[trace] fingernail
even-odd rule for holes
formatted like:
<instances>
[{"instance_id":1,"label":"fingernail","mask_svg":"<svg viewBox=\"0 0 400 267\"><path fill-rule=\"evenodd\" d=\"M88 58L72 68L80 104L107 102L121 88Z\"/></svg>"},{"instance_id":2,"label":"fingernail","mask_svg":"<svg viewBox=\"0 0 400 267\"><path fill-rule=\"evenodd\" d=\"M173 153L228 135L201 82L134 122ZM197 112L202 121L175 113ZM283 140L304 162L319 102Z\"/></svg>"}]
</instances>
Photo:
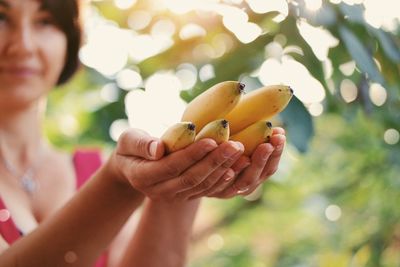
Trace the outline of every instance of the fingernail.
<instances>
[{"instance_id":1,"label":"fingernail","mask_svg":"<svg viewBox=\"0 0 400 267\"><path fill-rule=\"evenodd\" d=\"M217 147L217 144L214 142L210 142L208 143L204 146L204 150L205 152L209 152L213 150Z\"/></svg>"},{"instance_id":2,"label":"fingernail","mask_svg":"<svg viewBox=\"0 0 400 267\"><path fill-rule=\"evenodd\" d=\"M232 180L234 176L234 172L231 170L228 171L224 174L222 178L224 181L228 181Z\"/></svg>"},{"instance_id":3,"label":"fingernail","mask_svg":"<svg viewBox=\"0 0 400 267\"><path fill-rule=\"evenodd\" d=\"M231 157L239 151L240 149L239 145L235 142L230 142L231 146L229 146L223 151L223 155L225 158L229 158Z\"/></svg>"},{"instance_id":4,"label":"fingernail","mask_svg":"<svg viewBox=\"0 0 400 267\"><path fill-rule=\"evenodd\" d=\"M157 141L153 141L150 143L149 150L150 156L155 157L157 152L158 143Z\"/></svg>"},{"instance_id":5,"label":"fingernail","mask_svg":"<svg viewBox=\"0 0 400 267\"><path fill-rule=\"evenodd\" d=\"M236 192L239 194L241 194L246 192L250 189L248 187L246 188L240 189Z\"/></svg>"}]
</instances>

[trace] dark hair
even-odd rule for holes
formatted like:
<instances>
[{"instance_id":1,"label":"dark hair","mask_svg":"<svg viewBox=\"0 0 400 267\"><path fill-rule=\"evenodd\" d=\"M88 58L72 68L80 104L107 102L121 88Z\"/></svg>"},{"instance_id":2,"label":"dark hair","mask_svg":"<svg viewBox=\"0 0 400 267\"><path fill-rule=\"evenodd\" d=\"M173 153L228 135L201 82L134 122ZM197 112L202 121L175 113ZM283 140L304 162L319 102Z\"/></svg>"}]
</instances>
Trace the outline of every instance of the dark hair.
<instances>
[{"instance_id":1,"label":"dark hair","mask_svg":"<svg viewBox=\"0 0 400 267\"><path fill-rule=\"evenodd\" d=\"M42 8L50 12L57 26L65 33L67 40L67 48L66 61L63 69L58 80L57 85L60 85L64 83L70 78L71 78L80 66L78 54L81 43L82 37L82 28L80 18L80 5L79 0L41 0Z\"/></svg>"}]
</instances>

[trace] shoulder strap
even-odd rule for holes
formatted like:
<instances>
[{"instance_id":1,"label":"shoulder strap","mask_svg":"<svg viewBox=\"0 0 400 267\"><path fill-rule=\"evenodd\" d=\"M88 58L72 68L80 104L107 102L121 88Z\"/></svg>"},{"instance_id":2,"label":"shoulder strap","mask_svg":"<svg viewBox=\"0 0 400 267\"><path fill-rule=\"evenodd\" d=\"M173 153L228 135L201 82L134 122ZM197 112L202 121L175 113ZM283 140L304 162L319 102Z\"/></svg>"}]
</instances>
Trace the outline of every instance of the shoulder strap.
<instances>
[{"instance_id":1,"label":"shoulder strap","mask_svg":"<svg viewBox=\"0 0 400 267\"><path fill-rule=\"evenodd\" d=\"M77 190L81 187L102 164L101 155L100 150L76 150L73 156L73 163L74 163L77 180ZM108 252L106 251L98 258L93 267L103 267L107 266Z\"/></svg>"},{"instance_id":2,"label":"shoulder strap","mask_svg":"<svg viewBox=\"0 0 400 267\"><path fill-rule=\"evenodd\" d=\"M77 180L77 188L79 189L93 174L100 167L102 163L100 152L99 150L76 150L73 156L73 163L74 163Z\"/></svg>"},{"instance_id":3,"label":"shoulder strap","mask_svg":"<svg viewBox=\"0 0 400 267\"><path fill-rule=\"evenodd\" d=\"M21 235L10 215L10 213L6 207L2 199L0 197L0 233L8 244L11 244L17 240Z\"/></svg>"}]
</instances>

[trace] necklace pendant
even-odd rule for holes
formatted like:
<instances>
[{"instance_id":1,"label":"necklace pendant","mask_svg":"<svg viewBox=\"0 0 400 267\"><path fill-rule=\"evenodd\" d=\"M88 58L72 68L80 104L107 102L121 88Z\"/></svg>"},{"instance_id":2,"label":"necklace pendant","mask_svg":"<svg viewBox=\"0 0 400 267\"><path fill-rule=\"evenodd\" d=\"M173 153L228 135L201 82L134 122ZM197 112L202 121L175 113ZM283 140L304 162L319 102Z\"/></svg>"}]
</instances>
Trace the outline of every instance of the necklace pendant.
<instances>
[{"instance_id":1,"label":"necklace pendant","mask_svg":"<svg viewBox=\"0 0 400 267\"><path fill-rule=\"evenodd\" d=\"M38 187L36 181L34 180L32 171L27 171L21 178L21 183L24 190L30 194L32 194L36 191Z\"/></svg>"}]
</instances>

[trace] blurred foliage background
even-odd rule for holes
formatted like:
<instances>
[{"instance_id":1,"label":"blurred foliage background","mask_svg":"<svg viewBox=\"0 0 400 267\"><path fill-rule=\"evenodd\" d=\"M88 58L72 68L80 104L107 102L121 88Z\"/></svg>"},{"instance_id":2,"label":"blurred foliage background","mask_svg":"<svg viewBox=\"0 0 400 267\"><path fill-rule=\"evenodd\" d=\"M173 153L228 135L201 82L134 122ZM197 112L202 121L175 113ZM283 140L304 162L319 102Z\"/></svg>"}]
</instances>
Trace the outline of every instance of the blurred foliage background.
<instances>
[{"instance_id":1,"label":"blurred foliage background","mask_svg":"<svg viewBox=\"0 0 400 267\"><path fill-rule=\"evenodd\" d=\"M296 96L282 114L273 120L274 124L283 126L287 130L288 141L279 170L268 182L248 197L228 200L205 199L197 219L188 266L298 267L309 266L331 267L352 266L400 266L400 145L399 141L400 121L400 3L395 0L116 0L89 2L85 10L85 41L80 54L83 67L76 77L66 86L53 91L48 104L47 134L52 142L68 150L76 146L99 146L107 150L112 148L120 133L128 127L139 127L158 137L170 125L179 120L186 103L215 83L226 80L239 80L245 83L247 92L268 84L283 83L293 86Z\"/></svg>"}]
</instances>

